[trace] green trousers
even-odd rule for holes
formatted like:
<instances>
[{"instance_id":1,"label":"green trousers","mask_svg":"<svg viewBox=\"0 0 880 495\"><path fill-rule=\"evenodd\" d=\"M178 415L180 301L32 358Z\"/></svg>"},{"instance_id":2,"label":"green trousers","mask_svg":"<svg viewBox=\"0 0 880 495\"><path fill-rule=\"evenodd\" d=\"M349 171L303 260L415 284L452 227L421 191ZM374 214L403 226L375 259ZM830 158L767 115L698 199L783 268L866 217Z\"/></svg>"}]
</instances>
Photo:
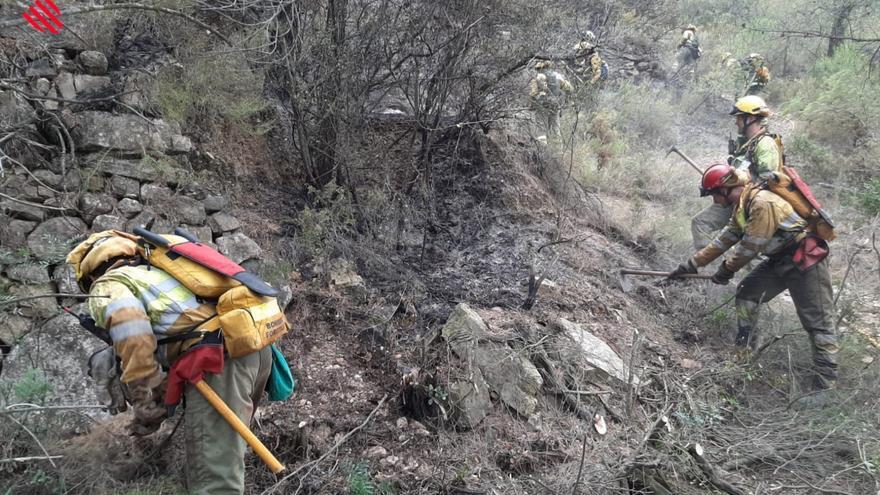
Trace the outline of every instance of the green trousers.
<instances>
[{"instance_id":1,"label":"green trousers","mask_svg":"<svg viewBox=\"0 0 880 495\"><path fill-rule=\"evenodd\" d=\"M244 494L245 468L244 457L247 447L244 441L194 387L188 385L185 391L186 406L185 415L187 464L186 469L187 492L202 495ZM249 424L261 398L271 371L272 354L269 346L258 352L237 358L226 360L223 372L219 375L207 374L205 381L217 393L245 424Z\"/></svg>"},{"instance_id":2,"label":"green trousers","mask_svg":"<svg viewBox=\"0 0 880 495\"><path fill-rule=\"evenodd\" d=\"M724 207L713 202L709 207L705 208L692 218L691 225L694 249L698 251L707 246L724 227L728 222L732 214L733 207Z\"/></svg>"},{"instance_id":3,"label":"green trousers","mask_svg":"<svg viewBox=\"0 0 880 495\"><path fill-rule=\"evenodd\" d=\"M787 288L794 303L800 322L809 335L811 341L816 384L817 388L827 388L833 385L837 378L837 367L838 337L834 327L832 288L827 258L803 272L795 265L789 255L777 258L769 258L760 264L741 281L736 293L736 302L739 331L737 337L737 345L750 345L754 348L758 348L761 340L759 333L754 331L759 304L771 300Z\"/></svg>"}]
</instances>

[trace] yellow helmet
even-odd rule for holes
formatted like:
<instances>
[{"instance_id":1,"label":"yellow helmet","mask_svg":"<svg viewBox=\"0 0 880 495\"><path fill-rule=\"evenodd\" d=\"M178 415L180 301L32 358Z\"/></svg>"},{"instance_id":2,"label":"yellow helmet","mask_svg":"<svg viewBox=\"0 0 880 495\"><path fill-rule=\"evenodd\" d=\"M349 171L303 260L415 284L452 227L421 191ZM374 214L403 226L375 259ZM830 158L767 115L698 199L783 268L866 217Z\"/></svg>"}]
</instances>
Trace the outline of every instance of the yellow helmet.
<instances>
[{"instance_id":1,"label":"yellow helmet","mask_svg":"<svg viewBox=\"0 0 880 495\"><path fill-rule=\"evenodd\" d=\"M752 95L739 98L730 112L730 115L736 116L739 115L751 115L761 117L769 117L771 113L764 99L758 96Z\"/></svg>"},{"instance_id":2,"label":"yellow helmet","mask_svg":"<svg viewBox=\"0 0 880 495\"><path fill-rule=\"evenodd\" d=\"M66 261L74 270L77 282L83 291L87 293L92 281L90 275L109 261L118 258L131 258L137 256L137 237L124 232L113 230L108 230L93 234L79 244L68 254Z\"/></svg>"},{"instance_id":3,"label":"yellow helmet","mask_svg":"<svg viewBox=\"0 0 880 495\"><path fill-rule=\"evenodd\" d=\"M553 64L552 61L546 60L540 60L535 63L535 69L540 70L545 69L549 69L553 68Z\"/></svg>"},{"instance_id":4,"label":"yellow helmet","mask_svg":"<svg viewBox=\"0 0 880 495\"><path fill-rule=\"evenodd\" d=\"M690 24L686 26L685 30L688 30L696 32L697 31L697 27L695 26L696 25Z\"/></svg>"}]
</instances>

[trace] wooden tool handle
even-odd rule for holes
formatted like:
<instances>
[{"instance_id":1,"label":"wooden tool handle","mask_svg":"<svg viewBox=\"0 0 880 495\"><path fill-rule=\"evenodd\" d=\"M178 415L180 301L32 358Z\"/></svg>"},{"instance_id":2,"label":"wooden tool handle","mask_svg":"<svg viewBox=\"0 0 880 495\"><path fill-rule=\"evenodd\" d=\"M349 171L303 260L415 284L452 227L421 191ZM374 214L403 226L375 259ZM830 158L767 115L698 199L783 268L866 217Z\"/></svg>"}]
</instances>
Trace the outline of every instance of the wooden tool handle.
<instances>
[{"instance_id":1,"label":"wooden tool handle","mask_svg":"<svg viewBox=\"0 0 880 495\"><path fill-rule=\"evenodd\" d=\"M277 474L286 469L280 462L254 434L203 379L193 384L196 388L205 398L230 425L246 442L269 468L273 473Z\"/></svg>"},{"instance_id":2,"label":"wooden tool handle","mask_svg":"<svg viewBox=\"0 0 880 495\"><path fill-rule=\"evenodd\" d=\"M624 269L620 270L620 275L637 275L641 276L664 277L670 277L671 272L641 270ZM713 275L705 274L682 274L675 278L707 279L711 279Z\"/></svg>"}]
</instances>

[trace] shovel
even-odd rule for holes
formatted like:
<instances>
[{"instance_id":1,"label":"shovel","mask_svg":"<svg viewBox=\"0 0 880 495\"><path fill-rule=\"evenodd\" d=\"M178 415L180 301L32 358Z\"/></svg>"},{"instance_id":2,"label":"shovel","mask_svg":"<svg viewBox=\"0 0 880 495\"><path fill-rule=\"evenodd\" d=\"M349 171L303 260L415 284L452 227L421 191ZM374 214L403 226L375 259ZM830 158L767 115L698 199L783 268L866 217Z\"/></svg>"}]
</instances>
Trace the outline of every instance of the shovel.
<instances>
[{"instance_id":1,"label":"shovel","mask_svg":"<svg viewBox=\"0 0 880 495\"><path fill-rule=\"evenodd\" d=\"M622 291L627 292L631 289L631 284L626 280L626 275L630 275L654 277L661 277L665 278L670 276L671 272L630 269L621 269L619 272L619 280ZM711 279L713 275L705 274L683 274L676 278L687 279Z\"/></svg>"}]
</instances>

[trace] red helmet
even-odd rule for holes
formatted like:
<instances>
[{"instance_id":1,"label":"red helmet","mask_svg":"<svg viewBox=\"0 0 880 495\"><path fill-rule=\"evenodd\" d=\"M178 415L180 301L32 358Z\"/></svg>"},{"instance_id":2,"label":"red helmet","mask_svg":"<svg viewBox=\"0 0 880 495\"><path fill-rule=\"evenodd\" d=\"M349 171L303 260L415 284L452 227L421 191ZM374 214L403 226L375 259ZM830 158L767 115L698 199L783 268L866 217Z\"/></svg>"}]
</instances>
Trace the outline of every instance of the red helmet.
<instances>
[{"instance_id":1,"label":"red helmet","mask_svg":"<svg viewBox=\"0 0 880 495\"><path fill-rule=\"evenodd\" d=\"M709 166L704 172L701 180L700 193L701 197L709 195L724 187L726 183L725 179L734 172L734 168L728 164L722 163L717 163Z\"/></svg>"}]
</instances>

